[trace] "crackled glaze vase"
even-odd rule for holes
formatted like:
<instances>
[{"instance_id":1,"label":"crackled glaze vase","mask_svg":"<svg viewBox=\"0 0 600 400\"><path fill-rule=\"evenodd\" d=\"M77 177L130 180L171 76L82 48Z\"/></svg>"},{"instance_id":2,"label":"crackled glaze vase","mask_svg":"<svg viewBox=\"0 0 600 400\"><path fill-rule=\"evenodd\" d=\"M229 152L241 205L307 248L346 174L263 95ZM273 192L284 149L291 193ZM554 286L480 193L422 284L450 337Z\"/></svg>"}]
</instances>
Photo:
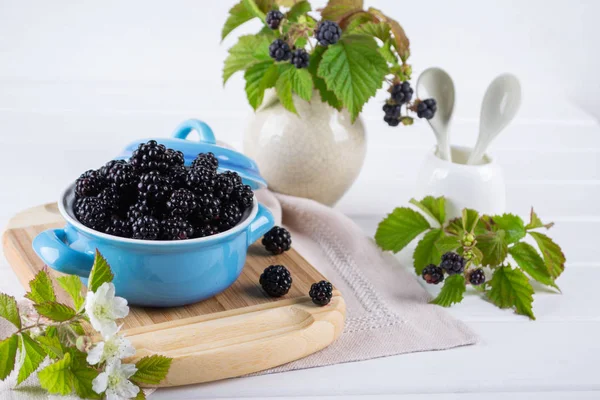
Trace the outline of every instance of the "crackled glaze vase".
<instances>
[{"instance_id":1,"label":"crackled glaze vase","mask_svg":"<svg viewBox=\"0 0 600 400\"><path fill-rule=\"evenodd\" d=\"M271 190L285 194L312 199L327 205L334 205L349 189L357 177L363 165L366 149L365 129L360 116L352 125L350 116L345 109L340 112L321 101L319 94L315 92L310 103L297 98L293 99L299 115L287 111L273 94L266 100L264 105L251 117L247 127L244 142L244 152L258 164L260 172Z\"/></svg>"}]
</instances>

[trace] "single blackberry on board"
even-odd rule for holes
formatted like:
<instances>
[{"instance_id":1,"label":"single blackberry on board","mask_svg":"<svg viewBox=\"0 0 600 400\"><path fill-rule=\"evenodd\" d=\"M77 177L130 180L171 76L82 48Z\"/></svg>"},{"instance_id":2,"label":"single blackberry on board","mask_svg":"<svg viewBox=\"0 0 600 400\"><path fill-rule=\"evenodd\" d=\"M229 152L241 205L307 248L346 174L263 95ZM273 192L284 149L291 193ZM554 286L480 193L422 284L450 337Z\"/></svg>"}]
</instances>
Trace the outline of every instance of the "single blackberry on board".
<instances>
[{"instance_id":1,"label":"single blackberry on board","mask_svg":"<svg viewBox=\"0 0 600 400\"><path fill-rule=\"evenodd\" d=\"M157 240L160 235L160 223L158 219L152 216L145 215L134 221L132 225L132 238L136 239L149 240Z\"/></svg>"},{"instance_id":2,"label":"single blackberry on board","mask_svg":"<svg viewBox=\"0 0 600 400\"><path fill-rule=\"evenodd\" d=\"M411 101L414 92L410 85L409 81L404 81L404 82L393 85L391 91L391 97L396 103L400 105Z\"/></svg>"},{"instance_id":3,"label":"single blackberry on board","mask_svg":"<svg viewBox=\"0 0 600 400\"><path fill-rule=\"evenodd\" d=\"M271 265L264 270L259 279L259 282L265 292L272 297L280 297L288 293L292 285L292 276L286 267L282 265Z\"/></svg>"},{"instance_id":4,"label":"single blackberry on board","mask_svg":"<svg viewBox=\"0 0 600 400\"><path fill-rule=\"evenodd\" d=\"M166 204L168 211L174 216L184 217L188 217L195 210L197 206L196 197L190 190L181 188L173 191L169 199Z\"/></svg>"},{"instance_id":5,"label":"single blackberry on board","mask_svg":"<svg viewBox=\"0 0 600 400\"><path fill-rule=\"evenodd\" d=\"M335 22L326 20L319 23L315 31L315 36L317 40L320 45L325 46L332 45L338 42L342 34L342 31L339 25Z\"/></svg>"},{"instance_id":6,"label":"single blackberry on board","mask_svg":"<svg viewBox=\"0 0 600 400\"><path fill-rule=\"evenodd\" d=\"M284 18L284 14L278 10L270 10L266 15L266 23L272 30L278 29L282 19Z\"/></svg>"},{"instance_id":7,"label":"single blackberry on board","mask_svg":"<svg viewBox=\"0 0 600 400\"><path fill-rule=\"evenodd\" d=\"M252 188L248 185L242 185L234 188L234 189L230 196L232 201L236 202L236 203L242 212L252 207L254 195Z\"/></svg>"},{"instance_id":8,"label":"single blackberry on board","mask_svg":"<svg viewBox=\"0 0 600 400\"><path fill-rule=\"evenodd\" d=\"M107 171L106 178L110 186L121 192L126 192L127 195L133 195L140 177L132 165L124 163L116 163Z\"/></svg>"},{"instance_id":9,"label":"single blackberry on board","mask_svg":"<svg viewBox=\"0 0 600 400\"><path fill-rule=\"evenodd\" d=\"M196 168L201 167L207 168L213 171L217 171L219 164L217 157L211 152L207 153L200 153L192 163L192 168Z\"/></svg>"},{"instance_id":10,"label":"single blackberry on board","mask_svg":"<svg viewBox=\"0 0 600 400\"><path fill-rule=\"evenodd\" d=\"M75 192L77 197L90 197L98 195L106 185L106 182L100 175L97 170L88 170L81 175L76 181L75 186Z\"/></svg>"},{"instance_id":11,"label":"single blackberry on board","mask_svg":"<svg viewBox=\"0 0 600 400\"><path fill-rule=\"evenodd\" d=\"M143 172L151 171L153 170L166 171L169 167L166 147L160 143L159 145L155 140L151 140L146 143L140 144L136 150L131 154L130 163L137 170Z\"/></svg>"},{"instance_id":12,"label":"single blackberry on board","mask_svg":"<svg viewBox=\"0 0 600 400\"><path fill-rule=\"evenodd\" d=\"M423 279L429 284L436 284L436 285L444 280L444 274L443 269L433 264L430 264L423 269L422 274Z\"/></svg>"},{"instance_id":13,"label":"single blackberry on board","mask_svg":"<svg viewBox=\"0 0 600 400\"><path fill-rule=\"evenodd\" d=\"M104 232L108 225L110 214L106 203L101 199L93 197L86 197L78 199L75 203L74 210L76 218L84 225L97 231Z\"/></svg>"},{"instance_id":14,"label":"single blackberry on board","mask_svg":"<svg viewBox=\"0 0 600 400\"><path fill-rule=\"evenodd\" d=\"M221 212L221 201L210 193L206 193L197 197L197 201L198 205L196 211L194 215L197 221L201 223L214 221L220 218Z\"/></svg>"},{"instance_id":15,"label":"single blackberry on board","mask_svg":"<svg viewBox=\"0 0 600 400\"><path fill-rule=\"evenodd\" d=\"M308 53L303 49L297 49L292 52L290 61L297 69L306 68L309 66L310 61L310 57Z\"/></svg>"},{"instance_id":16,"label":"single blackberry on board","mask_svg":"<svg viewBox=\"0 0 600 400\"><path fill-rule=\"evenodd\" d=\"M285 61L291 59L291 52L290 47L288 43L281 39L276 39L269 45L269 53L270 57L277 61Z\"/></svg>"},{"instance_id":17,"label":"single blackberry on board","mask_svg":"<svg viewBox=\"0 0 600 400\"><path fill-rule=\"evenodd\" d=\"M469 282L473 285L480 285L484 283L486 279L483 269L480 269L482 268L471 271L469 274Z\"/></svg>"},{"instance_id":18,"label":"single blackberry on board","mask_svg":"<svg viewBox=\"0 0 600 400\"><path fill-rule=\"evenodd\" d=\"M216 182L216 174L213 170L203 167L197 167L191 169L187 171L186 180L186 187L190 190L196 195L200 195L213 192Z\"/></svg>"},{"instance_id":19,"label":"single blackberry on board","mask_svg":"<svg viewBox=\"0 0 600 400\"><path fill-rule=\"evenodd\" d=\"M129 222L131 224L143 216L150 215L154 215L154 210L148 205L147 201L143 200L139 200L130 206L126 214L127 219Z\"/></svg>"},{"instance_id":20,"label":"single blackberry on board","mask_svg":"<svg viewBox=\"0 0 600 400\"><path fill-rule=\"evenodd\" d=\"M131 223L129 220L116 217L112 217L110 222L106 230L106 233L115 236L123 237L127 238L131 238L132 234L132 230Z\"/></svg>"},{"instance_id":21,"label":"single blackberry on board","mask_svg":"<svg viewBox=\"0 0 600 400\"><path fill-rule=\"evenodd\" d=\"M161 221L160 226L160 240L182 240L189 239L193 238L194 234L194 229L192 225L186 220L182 218L177 217L174 217Z\"/></svg>"},{"instance_id":22,"label":"single blackberry on board","mask_svg":"<svg viewBox=\"0 0 600 400\"><path fill-rule=\"evenodd\" d=\"M147 201L149 206L156 207L160 207L164 205L174 189L169 182L168 178L156 171L151 171L141 175L139 183L138 182L139 197Z\"/></svg>"},{"instance_id":23,"label":"single blackberry on board","mask_svg":"<svg viewBox=\"0 0 600 400\"><path fill-rule=\"evenodd\" d=\"M323 280L319 282L312 284L310 289L309 294L314 304L321 306L325 306L331 301L333 288L332 284L329 282Z\"/></svg>"},{"instance_id":24,"label":"single blackberry on board","mask_svg":"<svg viewBox=\"0 0 600 400\"><path fill-rule=\"evenodd\" d=\"M232 228L238 224L242 217L242 213L236 204L230 203L222 206L220 214L218 218L218 228L221 233Z\"/></svg>"},{"instance_id":25,"label":"single blackberry on board","mask_svg":"<svg viewBox=\"0 0 600 400\"><path fill-rule=\"evenodd\" d=\"M106 178L108 177L108 173L113 166L117 164L125 164L127 160L110 160L103 166L98 170L99 174L103 177Z\"/></svg>"},{"instance_id":26,"label":"single blackberry on board","mask_svg":"<svg viewBox=\"0 0 600 400\"><path fill-rule=\"evenodd\" d=\"M462 256L456 253L452 252L448 252L442 255L440 266L444 271L450 275L458 274L463 272L465 267L466 261Z\"/></svg>"},{"instance_id":27,"label":"single blackberry on board","mask_svg":"<svg viewBox=\"0 0 600 400\"><path fill-rule=\"evenodd\" d=\"M390 126L394 127L399 125L400 121L401 110L401 106L398 104L386 103L382 108L385 113L384 117L384 121Z\"/></svg>"},{"instance_id":28,"label":"single blackberry on board","mask_svg":"<svg viewBox=\"0 0 600 400\"><path fill-rule=\"evenodd\" d=\"M437 105L435 99L427 99L418 103L417 108L417 115L419 118L432 119L437 111Z\"/></svg>"},{"instance_id":29,"label":"single blackberry on board","mask_svg":"<svg viewBox=\"0 0 600 400\"><path fill-rule=\"evenodd\" d=\"M275 255L281 254L285 251L288 251L291 247L292 241L290 233L286 229L281 227L275 226L268 232L263 236L262 243L266 250L270 252Z\"/></svg>"}]
</instances>

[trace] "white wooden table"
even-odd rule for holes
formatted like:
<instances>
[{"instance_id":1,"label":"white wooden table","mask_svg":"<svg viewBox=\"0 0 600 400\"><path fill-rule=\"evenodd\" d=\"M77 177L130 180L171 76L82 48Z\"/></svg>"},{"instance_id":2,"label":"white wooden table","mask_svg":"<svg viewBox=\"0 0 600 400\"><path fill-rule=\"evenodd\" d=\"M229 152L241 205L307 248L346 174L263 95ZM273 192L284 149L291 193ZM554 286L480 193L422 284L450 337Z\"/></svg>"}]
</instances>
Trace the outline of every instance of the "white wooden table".
<instances>
[{"instance_id":1,"label":"white wooden table","mask_svg":"<svg viewBox=\"0 0 600 400\"><path fill-rule=\"evenodd\" d=\"M566 270L557 282L563 291L562 295L543 290L535 295L534 310L538 320L534 322L505 310L500 310L473 294L448 311L469 325L480 335L481 344L445 351L417 353L367 361L157 391L152 399L249 398L320 398L328 396L350 399L373 397L381 398L452 399L600 399L600 378L597 367L600 355L600 293L597 289L600 269L598 250L600 242L600 127L596 121L568 104L558 104L530 96L516 122L496 141L493 153L504 167L508 183L508 209L525 217L533 204L543 220L557 222L550 233L564 249L567 257ZM129 141L146 136L165 136L181 118L195 115L192 109L158 114L114 113L65 110L39 111L14 111L4 105L0 96L0 225L4 226L11 215L24 208L54 200L61 189L81 171L98 166ZM373 104L365 113L370 136L368 154L364 169L356 184L337 207L352 217L368 235L373 235L378 221L396 206L404 205L411 196L416 169L424 154L433 144L433 137L424 123L408 129L390 130L380 122L379 104ZM469 144L474 142L477 123L473 113L464 113L454 126L454 144ZM0 291L16 296L24 293L3 256L0 262ZM208 118L218 134L226 132L230 140L241 141L240 121L232 121L226 116ZM399 255L410 269L410 254L406 252Z\"/></svg>"}]
</instances>

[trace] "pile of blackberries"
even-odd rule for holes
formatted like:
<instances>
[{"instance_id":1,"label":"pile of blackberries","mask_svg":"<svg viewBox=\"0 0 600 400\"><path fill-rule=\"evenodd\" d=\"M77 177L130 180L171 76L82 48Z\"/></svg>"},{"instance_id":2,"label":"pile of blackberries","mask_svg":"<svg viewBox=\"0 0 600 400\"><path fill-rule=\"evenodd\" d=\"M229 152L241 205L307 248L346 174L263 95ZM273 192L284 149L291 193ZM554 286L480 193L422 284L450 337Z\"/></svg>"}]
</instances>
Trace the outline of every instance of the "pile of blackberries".
<instances>
[{"instance_id":1,"label":"pile of blackberries","mask_svg":"<svg viewBox=\"0 0 600 400\"><path fill-rule=\"evenodd\" d=\"M432 119L437 111L436 99L416 100L411 104L412 97L414 92L408 81L403 82L394 84L390 89L390 97L383 106L384 116L384 121L390 126L398 126L402 120L401 109L404 104L408 109L416 111L419 118Z\"/></svg>"},{"instance_id":2,"label":"pile of blackberries","mask_svg":"<svg viewBox=\"0 0 600 400\"><path fill-rule=\"evenodd\" d=\"M243 184L240 176L235 172L229 171L217 173L219 162L212 152L199 154L190 167L184 166L184 155L153 140L139 145L129 160L112 160L98 170L87 171L78 178L75 184L75 197L74 212L77 219L86 226L98 231L121 237L148 240L181 240L208 236L229 230L241 221L244 212L252 207L254 194L250 186Z\"/></svg>"},{"instance_id":3,"label":"pile of blackberries","mask_svg":"<svg viewBox=\"0 0 600 400\"><path fill-rule=\"evenodd\" d=\"M422 272L422 277L428 284L440 284L444 279L444 274L451 275L460 274L464 273L472 285L482 285L485 281L485 276L484 272L481 268L465 272L465 267L468 261L462 256L453 252L446 252L441 258L440 265L431 264L425 267Z\"/></svg>"}]
</instances>

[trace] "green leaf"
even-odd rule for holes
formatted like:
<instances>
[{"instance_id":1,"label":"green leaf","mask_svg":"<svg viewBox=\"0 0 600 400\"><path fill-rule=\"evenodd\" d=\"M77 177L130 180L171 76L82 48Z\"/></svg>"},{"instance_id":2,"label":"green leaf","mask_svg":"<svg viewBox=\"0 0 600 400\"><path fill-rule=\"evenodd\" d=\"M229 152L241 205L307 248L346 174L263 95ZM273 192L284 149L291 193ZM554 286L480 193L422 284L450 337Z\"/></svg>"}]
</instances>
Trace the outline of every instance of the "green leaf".
<instances>
[{"instance_id":1,"label":"green leaf","mask_svg":"<svg viewBox=\"0 0 600 400\"><path fill-rule=\"evenodd\" d=\"M380 54L381 54L386 61L387 62L391 64L397 64L397 58L391 48L392 46L392 40L388 38L379 49Z\"/></svg>"},{"instance_id":2,"label":"green leaf","mask_svg":"<svg viewBox=\"0 0 600 400\"><path fill-rule=\"evenodd\" d=\"M3 293L0 293L0 316L10 322L19 329L21 328L21 321L18 309L17 303L14 297L7 295Z\"/></svg>"},{"instance_id":3,"label":"green leaf","mask_svg":"<svg viewBox=\"0 0 600 400\"><path fill-rule=\"evenodd\" d=\"M58 337L56 327L49 327L43 335L36 338L37 342L42 346L44 350L50 358L54 359L58 359L64 357L64 350Z\"/></svg>"},{"instance_id":4,"label":"green leaf","mask_svg":"<svg viewBox=\"0 0 600 400\"><path fill-rule=\"evenodd\" d=\"M78 396L85 399L98 399L102 396L98 394L92 389L92 382L100 373L93 368L88 366L85 360L85 355L84 353L83 362L74 363L71 367L72 381L73 388Z\"/></svg>"},{"instance_id":5,"label":"green leaf","mask_svg":"<svg viewBox=\"0 0 600 400\"><path fill-rule=\"evenodd\" d=\"M506 214L491 217L496 228L504 230L506 235L505 238L506 243L509 244L515 243L524 238L526 233L523 220L520 217L513 214L506 213Z\"/></svg>"},{"instance_id":6,"label":"green leaf","mask_svg":"<svg viewBox=\"0 0 600 400\"><path fill-rule=\"evenodd\" d=\"M504 238L505 238L505 233L502 229L496 232L490 232L486 234L477 236L476 238L477 242L476 247L480 249L483 254L482 265L494 267L500 265L505 259L508 253L508 248Z\"/></svg>"},{"instance_id":7,"label":"green leaf","mask_svg":"<svg viewBox=\"0 0 600 400\"><path fill-rule=\"evenodd\" d=\"M448 307L453 304L461 302L463 298L464 294L466 290L466 284L464 276L461 274L457 274L448 277L445 279L444 284L440 292L436 298L429 303L440 305L444 307Z\"/></svg>"},{"instance_id":8,"label":"green leaf","mask_svg":"<svg viewBox=\"0 0 600 400\"><path fill-rule=\"evenodd\" d=\"M254 16L259 18L260 19L264 22L266 18L266 17L265 13L254 0L242 0L243 4L245 5L249 12L251 12Z\"/></svg>"},{"instance_id":9,"label":"green leaf","mask_svg":"<svg viewBox=\"0 0 600 400\"><path fill-rule=\"evenodd\" d=\"M311 55L308 70L311 73L314 84L314 86L319 92L322 101L328 104L339 111L344 107L341 102L332 91L329 90L324 80L320 77L317 74L318 67L326 48L321 46L317 46Z\"/></svg>"},{"instance_id":10,"label":"green leaf","mask_svg":"<svg viewBox=\"0 0 600 400\"><path fill-rule=\"evenodd\" d=\"M169 370L172 360L173 359L159 355L152 355L140 359L136 364L137 371L131 378L132 381L139 384L146 384L157 385L165 378Z\"/></svg>"},{"instance_id":11,"label":"green leaf","mask_svg":"<svg viewBox=\"0 0 600 400\"><path fill-rule=\"evenodd\" d=\"M146 398L146 397L141 387L136 396L133 400L145 400Z\"/></svg>"},{"instance_id":12,"label":"green leaf","mask_svg":"<svg viewBox=\"0 0 600 400\"><path fill-rule=\"evenodd\" d=\"M446 215L445 200L443 196L435 198L432 196L428 196L419 201L414 198L410 200L410 203L416 206L428 215L435 220L440 223L440 227L444 224Z\"/></svg>"},{"instance_id":13,"label":"green leaf","mask_svg":"<svg viewBox=\"0 0 600 400\"><path fill-rule=\"evenodd\" d=\"M368 12L375 16L381 21L388 23L392 31L395 40L394 44L399 55L400 55L401 59L405 61L409 57L410 53L410 44L409 40L404 31L401 25L395 20L389 17L384 14L379 10L372 7L368 9Z\"/></svg>"},{"instance_id":14,"label":"green leaf","mask_svg":"<svg viewBox=\"0 0 600 400\"><path fill-rule=\"evenodd\" d=\"M363 35L347 35L334 45L328 47L323 56L318 68L317 74L325 80L328 89L333 91L350 113L352 122L354 122L369 98L373 96L382 85L383 80L388 71L387 63L379 52L377 44L373 38Z\"/></svg>"},{"instance_id":15,"label":"green leaf","mask_svg":"<svg viewBox=\"0 0 600 400\"><path fill-rule=\"evenodd\" d=\"M330 20L338 22L343 18L348 15L352 13L363 9L363 0L329 0L326 7L321 11L321 15L324 20Z\"/></svg>"},{"instance_id":16,"label":"green leaf","mask_svg":"<svg viewBox=\"0 0 600 400\"><path fill-rule=\"evenodd\" d=\"M296 3L291 7L291 9L286 13L286 17L289 21L294 22L296 22L298 18L299 17L304 14L311 11L311 6L309 2L307 1L301 1Z\"/></svg>"},{"instance_id":17,"label":"green leaf","mask_svg":"<svg viewBox=\"0 0 600 400\"><path fill-rule=\"evenodd\" d=\"M73 376L70 370L71 362L71 358L69 353L66 353L62 359L46 367L37 373L40 383L40 385L49 392L53 394L67 395L72 392L72 386Z\"/></svg>"},{"instance_id":18,"label":"green leaf","mask_svg":"<svg viewBox=\"0 0 600 400\"><path fill-rule=\"evenodd\" d=\"M456 236L444 236L439 239L435 244L437 251L442 255L448 252L454 251L460 247L461 243L460 239Z\"/></svg>"},{"instance_id":19,"label":"green leaf","mask_svg":"<svg viewBox=\"0 0 600 400\"><path fill-rule=\"evenodd\" d=\"M289 75L284 72L291 70L290 68L284 69L282 68L283 71L279 73L279 76L275 86L278 97L282 105L289 111L293 113L297 114L297 111L293 101L293 97L292 82Z\"/></svg>"},{"instance_id":20,"label":"green leaf","mask_svg":"<svg viewBox=\"0 0 600 400\"><path fill-rule=\"evenodd\" d=\"M527 278L520 269L513 269L508 266L496 269L492 278L489 282L490 289L487 293L488 298L496 305L501 308L515 308L518 314L527 315L530 319L535 319L532 309L533 295L534 292Z\"/></svg>"},{"instance_id":21,"label":"green leaf","mask_svg":"<svg viewBox=\"0 0 600 400\"><path fill-rule=\"evenodd\" d=\"M475 210L465 208L462 211L462 222L463 230L468 233L473 233L474 230L478 222L480 217L479 213Z\"/></svg>"},{"instance_id":22,"label":"green leaf","mask_svg":"<svg viewBox=\"0 0 600 400\"><path fill-rule=\"evenodd\" d=\"M438 264L441 260L441 254L436 247L436 242L445 236L441 229L432 229L424 235L417 245L413 254L414 266L417 275L420 275L425 267L430 264Z\"/></svg>"},{"instance_id":23,"label":"green leaf","mask_svg":"<svg viewBox=\"0 0 600 400\"><path fill-rule=\"evenodd\" d=\"M105 283L112 282L114 276L111 270L109 265L106 260L98 250L96 250L95 258L90 274L88 282L88 290L95 292L101 285Z\"/></svg>"},{"instance_id":24,"label":"green leaf","mask_svg":"<svg viewBox=\"0 0 600 400\"><path fill-rule=\"evenodd\" d=\"M4 380L13 370L15 366L15 362L16 354L18 343L18 335L13 335L1 341L0 342L0 380Z\"/></svg>"},{"instance_id":25,"label":"green leaf","mask_svg":"<svg viewBox=\"0 0 600 400\"><path fill-rule=\"evenodd\" d=\"M369 35L377 38L384 42L391 38L390 27L386 22L367 22L360 25L353 30L352 33L363 34Z\"/></svg>"},{"instance_id":26,"label":"green leaf","mask_svg":"<svg viewBox=\"0 0 600 400\"><path fill-rule=\"evenodd\" d=\"M536 242L543 256L547 270L554 279L558 278L564 270L564 265L566 261L565 255L559 245L554 242L551 238L544 234L537 232L529 232Z\"/></svg>"},{"instance_id":27,"label":"green leaf","mask_svg":"<svg viewBox=\"0 0 600 400\"><path fill-rule=\"evenodd\" d=\"M21 355L23 361L17 377L17 385L21 383L31 375L39 366L46 356L46 353L43 348L26 333L21 333L19 336Z\"/></svg>"},{"instance_id":28,"label":"green leaf","mask_svg":"<svg viewBox=\"0 0 600 400\"><path fill-rule=\"evenodd\" d=\"M358 11L353 13L346 18L342 27L343 31L347 34L351 34L361 25L368 22L377 22L379 21L376 17L369 13L365 11Z\"/></svg>"},{"instance_id":29,"label":"green leaf","mask_svg":"<svg viewBox=\"0 0 600 400\"><path fill-rule=\"evenodd\" d=\"M484 256L480 249L476 248L478 247L473 247L471 250L472 254L473 252L473 257L472 261L474 265L481 265Z\"/></svg>"},{"instance_id":30,"label":"green leaf","mask_svg":"<svg viewBox=\"0 0 600 400\"><path fill-rule=\"evenodd\" d=\"M526 230L530 230L543 227L547 229L549 229L555 224L553 223L543 224L543 223L539 217L538 217L533 208L531 208L530 217L530 221L525 227Z\"/></svg>"},{"instance_id":31,"label":"green leaf","mask_svg":"<svg viewBox=\"0 0 600 400\"><path fill-rule=\"evenodd\" d=\"M248 10L242 0L240 2L232 7L229 11L229 15L222 29L221 37L222 41L230 33L235 29L255 17L253 13Z\"/></svg>"},{"instance_id":32,"label":"green leaf","mask_svg":"<svg viewBox=\"0 0 600 400\"><path fill-rule=\"evenodd\" d=\"M282 104L285 108L292 112L297 113L293 100L293 93L297 94L302 100L310 101L313 91L313 84L311 74L305 69L298 69L290 64L284 64L279 66L279 77L275 85L277 93Z\"/></svg>"},{"instance_id":33,"label":"green leaf","mask_svg":"<svg viewBox=\"0 0 600 400\"><path fill-rule=\"evenodd\" d=\"M534 247L529 244L524 242L521 242L516 244L509 249L509 253L521 269L535 280L541 283L558 289L558 287L555 283L553 278L550 275L542 258Z\"/></svg>"},{"instance_id":34,"label":"green leaf","mask_svg":"<svg viewBox=\"0 0 600 400\"><path fill-rule=\"evenodd\" d=\"M225 84L227 81L235 72L248 69L251 66L258 62L271 60L269 53L269 38L261 35L246 35L240 37L235 45L229 50L229 54L224 64L223 71L223 83Z\"/></svg>"},{"instance_id":35,"label":"green leaf","mask_svg":"<svg viewBox=\"0 0 600 400\"><path fill-rule=\"evenodd\" d=\"M42 303L55 301L56 299L52 282L49 276L45 270L40 270L36 275L33 280L29 281L30 292L24 295L35 303Z\"/></svg>"},{"instance_id":36,"label":"green leaf","mask_svg":"<svg viewBox=\"0 0 600 400\"><path fill-rule=\"evenodd\" d=\"M56 278L59 284L69 295L73 301L74 306L76 310L80 310L83 305L85 300L82 294L82 283L79 277L74 275L69 275L67 276L63 276Z\"/></svg>"},{"instance_id":37,"label":"green leaf","mask_svg":"<svg viewBox=\"0 0 600 400\"><path fill-rule=\"evenodd\" d=\"M397 208L382 221L379 225L375 235L375 240L378 246L384 250L390 250L396 253L405 247L420 234L430 228L429 222L419 213L406 207Z\"/></svg>"},{"instance_id":38,"label":"green leaf","mask_svg":"<svg viewBox=\"0 0 600 400\"><path fill-rule=\"evenodd\" d=\"M60 303L54 302L50 302L46 303L40 304L35 304L34 306L39 314L57 322L63 322L68 320L72 318L76 315L76 311L70 307Z\"/></svg>"},{"instance_id":39,"label":"green leaf","mask_svg":"<svg viewBox=\"0 0 600 400\"><path fill-rule=\"evenodd\" d=\"M264 93L267 88L274 86L278 76L278 68L273 61L266 61L255 64L247 69L245 73L246 87L245 87L248 100L255 111L262 104L264 97Z\"/></svg>"},{"instance_id":40,"label":"green leaf","mask_svg":"<svg viewBox=\"0 0 600 400\"><path fill-rule=\"evenodd\" d=\"M456 218L449 220L447 226L445 227L445 231L450 234L453 235L457 236L462 237L464 231L462 223L462 218Z\"/></svg>"}]
</instances>

